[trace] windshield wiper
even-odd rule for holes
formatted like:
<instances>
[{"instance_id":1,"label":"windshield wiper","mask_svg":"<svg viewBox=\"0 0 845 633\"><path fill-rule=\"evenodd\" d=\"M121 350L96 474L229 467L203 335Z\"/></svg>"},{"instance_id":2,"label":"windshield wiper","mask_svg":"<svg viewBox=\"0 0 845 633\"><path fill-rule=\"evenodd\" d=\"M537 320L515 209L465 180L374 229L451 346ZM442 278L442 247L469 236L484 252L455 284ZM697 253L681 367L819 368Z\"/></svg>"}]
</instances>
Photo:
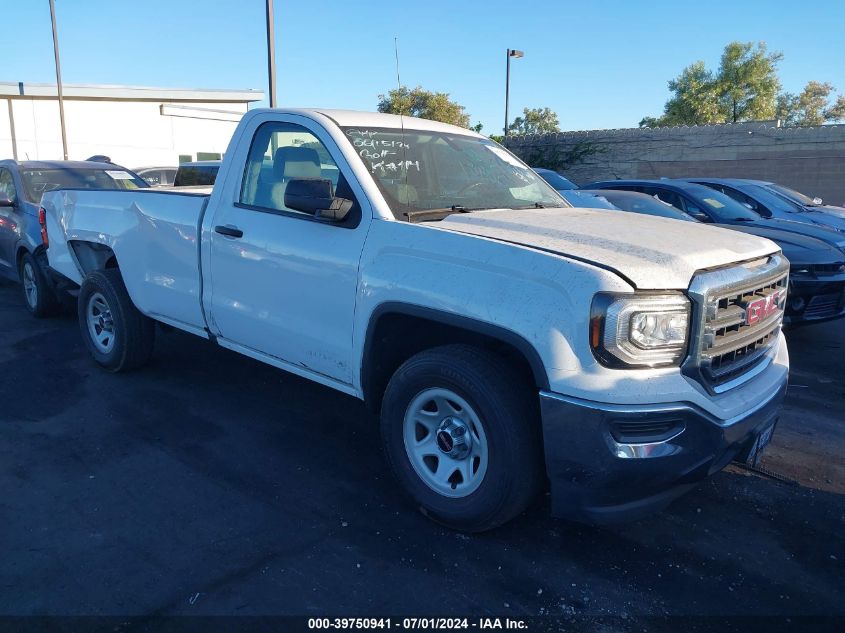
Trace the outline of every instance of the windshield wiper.
<instances>
[{"instance_id":1,"label":"windshield wiper","mask_svg":"<svg viewBox=\"0 0 845 633\"><path fill-rule=\"evenodd\" d=\"M522 206L514 207L509 207L515 210L536 209L542 209L547 208L546 205L540 202L535 202L530 204Z\"/></svg>"},{"instance_id":2,"label":"windshield wiper","mask_svg":"<svg viewBox=\"0 0 845 633\"><path fill-rule=\"evenodd\" d=\"M442 219L454 213L468 213L475 209L469 209L460 205L454 205L448 207L433 209L429 209L403 212L403 215L407 218L409 222L422 221L434 219Z\"/></svg>"}]
</instances>

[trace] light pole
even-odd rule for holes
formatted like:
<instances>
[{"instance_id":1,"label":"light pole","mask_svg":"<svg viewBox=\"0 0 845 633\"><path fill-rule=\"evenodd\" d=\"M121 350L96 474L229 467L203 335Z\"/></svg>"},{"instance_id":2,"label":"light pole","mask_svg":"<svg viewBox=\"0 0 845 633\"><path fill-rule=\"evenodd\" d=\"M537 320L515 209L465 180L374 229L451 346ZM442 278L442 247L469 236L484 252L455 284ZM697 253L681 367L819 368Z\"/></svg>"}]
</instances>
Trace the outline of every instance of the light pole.
<instances>
[{"instance_id":1,"label":"light pole","mask_svg":"<svg viewBox=\"0 0 845 633\"><path fill-rule=\"evenodd\" d=\"M269 104L271 108L276 107L276 82L275 59L274 15L273 8L273 0L266 0L266 19L267 41L268 63L269 87Z\"/></svg>"},{"instance_id":2,"label":"light pole","mask_svg":"<svg viewBox=\"0 0 845 633\"><path fill-rule=\"evenodd\" d=\"M59 55L59 51L54 0L49 0L51 16L54 51L56 74L57 80L58 102L60 118L61 134L64 160L68 160L68 154L64 113L62 84Z\"/></svg>"},{"instance_id":3,"label":"light pole","mask_svg":"<svg viewBox=\"0 0 845 633\"><path fill-rule=\"evenodd\" d=\"M524 56L524 52L522 51L508 48L506 56L506 84L505 107L505 115L504 136L507 136L508 132L508 122L509 118L508 114L509 102L509 90L510 64L511 58L520 58Z\"/></svg>"}]
</instances>

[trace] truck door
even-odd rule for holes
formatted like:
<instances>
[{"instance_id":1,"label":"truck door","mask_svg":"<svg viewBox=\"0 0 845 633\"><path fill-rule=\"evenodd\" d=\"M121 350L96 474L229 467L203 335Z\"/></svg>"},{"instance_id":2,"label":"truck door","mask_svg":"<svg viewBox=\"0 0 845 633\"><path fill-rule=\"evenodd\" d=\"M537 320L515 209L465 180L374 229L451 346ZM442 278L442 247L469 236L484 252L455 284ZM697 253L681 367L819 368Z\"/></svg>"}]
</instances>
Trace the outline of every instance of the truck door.
<instances>
[{"instance_id":1,"label":"truck door","mask_svg":"<svg viewBox=\"0 0 845 633\"><path fill-rule=\"evenodd\" d=\"M232 161L224 177L222 195L212 197L211 221L203 223L204 241L209 242L208 260L204 259L206 305L210 307L210 326L224 343L276 358L293 371L315 373L347 385L352 385L352 332L358 277L358 264L372 213L367 203L362 214L363 196L346 163L330 135L318 125L305 118L292 115L275 115L274 121L256 122L250 141L242 139L240 149L226 157ZM345 221L334 223L285 207L285 188L292 178L321 178L331 180L336 196L353 200L352 210Z\"/></svg>"}]
</instances>

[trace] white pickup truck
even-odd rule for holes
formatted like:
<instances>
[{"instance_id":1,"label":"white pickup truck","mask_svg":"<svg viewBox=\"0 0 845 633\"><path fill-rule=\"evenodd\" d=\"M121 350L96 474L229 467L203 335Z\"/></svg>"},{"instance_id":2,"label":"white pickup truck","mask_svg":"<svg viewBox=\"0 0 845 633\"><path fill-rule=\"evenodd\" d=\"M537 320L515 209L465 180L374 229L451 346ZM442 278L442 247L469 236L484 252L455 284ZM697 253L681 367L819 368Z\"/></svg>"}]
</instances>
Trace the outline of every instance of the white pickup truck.
<instances>
[{"instance_id":1,"label":"white pickup truck","mask_svg":"<svg viewBox=\"0 0 845 633\"><path fill-rule=\"evenodd\" d=\"M166 324L367 401L380 415L384 451L400 483L428 516L457 529L480 532L517 516L550 482L553 514L596 523L633 518L658 508L734 459L754 459L771 436L787 381L788 355L781 325L789 265L772 242L745 234L662 218L570 207L525 164L491 140L465 129L413 118L345 111L256 109L246 114L236 130L210 196L172 192L61 190L43 196L45 238L51 270L80 286L78 308L82 335L96 362L116 372L141 366L152 354L156 323Z\"/></svg>"}]
</instances>

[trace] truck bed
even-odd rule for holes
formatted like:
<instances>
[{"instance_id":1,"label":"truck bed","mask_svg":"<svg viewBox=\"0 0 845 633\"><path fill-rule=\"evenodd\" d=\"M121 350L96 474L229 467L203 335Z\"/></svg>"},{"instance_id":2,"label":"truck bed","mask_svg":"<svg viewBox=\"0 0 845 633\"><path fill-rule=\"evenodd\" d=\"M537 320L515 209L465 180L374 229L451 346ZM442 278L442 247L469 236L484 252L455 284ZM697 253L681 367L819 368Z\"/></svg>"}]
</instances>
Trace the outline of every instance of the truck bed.
<instances>
[{"instance_id":1,"label":"truck bed","mask_svg":"<svg viewBox=\"0 0 845 633\"><path fill-rule=\"evenodd\" d=\"M201 306L201 278L199 268L200 223L209 198L208 194L181 191L177 192L150 189L134 191L64 190L46 193L41 200L47 213L47 227L50 243L48 254L51 267L74 282L81 283L84 276L85 249L91 246L73 245L76 241L102 244L113 251L124 277L135 280L128 288L131 298L140 311L158 320L204 334L205 323Z\"/></svg>"}]
</instances>

